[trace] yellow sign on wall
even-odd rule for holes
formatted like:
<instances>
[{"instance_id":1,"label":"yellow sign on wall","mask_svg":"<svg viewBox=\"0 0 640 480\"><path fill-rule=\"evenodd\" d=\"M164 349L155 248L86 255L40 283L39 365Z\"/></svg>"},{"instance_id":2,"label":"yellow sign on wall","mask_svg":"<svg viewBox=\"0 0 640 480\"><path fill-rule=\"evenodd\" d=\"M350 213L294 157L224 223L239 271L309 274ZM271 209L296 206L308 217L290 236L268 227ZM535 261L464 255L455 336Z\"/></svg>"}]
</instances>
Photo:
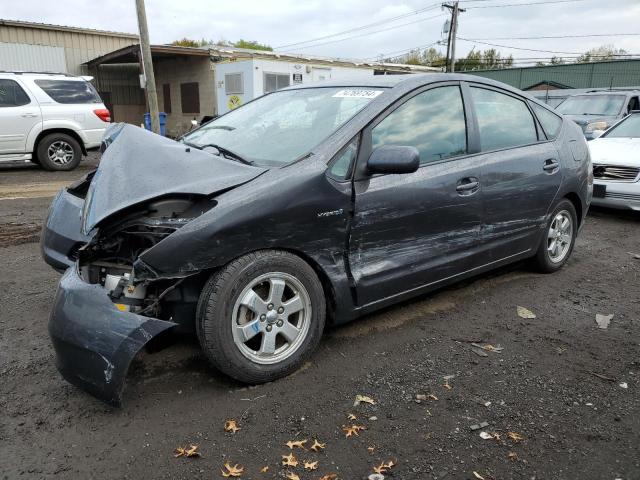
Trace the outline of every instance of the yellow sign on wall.
<instances>
[{"instance_id":1,"label":"yellow sign on wall","mask_svg":"<svg viewBox=\"0 0 640 480\"><path fill-rule=\"evenodd\" d=\"M230 110L232 110L242 105L242 101L239 96L235 95L231 95L228 99L227 105Z\"/></svg>"}]
</instances>

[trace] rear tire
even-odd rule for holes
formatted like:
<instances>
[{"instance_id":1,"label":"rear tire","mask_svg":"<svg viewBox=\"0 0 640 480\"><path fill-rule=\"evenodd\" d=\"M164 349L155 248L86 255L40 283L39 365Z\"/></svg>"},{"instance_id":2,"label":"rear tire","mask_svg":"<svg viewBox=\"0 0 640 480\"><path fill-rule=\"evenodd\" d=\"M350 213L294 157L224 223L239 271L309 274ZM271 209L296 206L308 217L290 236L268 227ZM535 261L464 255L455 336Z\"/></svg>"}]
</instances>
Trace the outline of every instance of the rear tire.
<instances>
[{"instance_id":1,"label":"rear tire","mask_svg":"<svg viewBox=\"0 0 640 480\"><path fill-rule=\"evenodd\" d=\"M325 325L326 303L322 286L314 270L302 259L290 253L277 250L264 250L245 255L233 261L211 276L201 293L196 316L196 330L202 349L212 364L222 372L237 380L248 383L264 383L287 375L298 369L318 345Z\"/></svg>"},{"instance_id":2,"label":"rear tire","mask_svg":"<svg viewBox=\"0 0 640 480\"><path fill-rule=\"evenodd\" d=\"M547 223L544 234L537 251L536 256L532 258L532 266L537 270L543 273L552 273L562 268L568 260L573 250L577 232L577 217L575 208L569 200L563 199L556 206L553 210Z\"/></svg>"},{"instance_id":3,"label":"rear tire","mask_svg":"<svg viewBox=\"0 0 640 480\"><path fill-rule=\"evenodd\" d=\"M67 171L75 169L81 161L82 155L82 150L80 145L76 139L69 135L62 133L52 133L44 137L39 143L37 147L37 158L41 166L45 169L51 171Z\"/></svg>"}]
</instances>

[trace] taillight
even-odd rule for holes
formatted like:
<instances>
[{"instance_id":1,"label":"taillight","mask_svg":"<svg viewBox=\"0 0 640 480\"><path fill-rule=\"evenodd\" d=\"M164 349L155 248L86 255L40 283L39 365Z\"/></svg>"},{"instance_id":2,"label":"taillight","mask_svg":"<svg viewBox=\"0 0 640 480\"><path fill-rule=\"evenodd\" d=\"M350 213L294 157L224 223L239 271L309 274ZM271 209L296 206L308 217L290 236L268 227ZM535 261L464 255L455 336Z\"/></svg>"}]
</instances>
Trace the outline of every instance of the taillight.
<instances>
[{"instance_id":1,"label":"taillight","mask_svg":"<svg viewBox=\"0 0 640 480\"><path fill-rule=\"evenodd\" d=\"M97 109L93 112L104 122L111 122L111 118L110 113L108 109Z\"/></svg>"}]
</instances>

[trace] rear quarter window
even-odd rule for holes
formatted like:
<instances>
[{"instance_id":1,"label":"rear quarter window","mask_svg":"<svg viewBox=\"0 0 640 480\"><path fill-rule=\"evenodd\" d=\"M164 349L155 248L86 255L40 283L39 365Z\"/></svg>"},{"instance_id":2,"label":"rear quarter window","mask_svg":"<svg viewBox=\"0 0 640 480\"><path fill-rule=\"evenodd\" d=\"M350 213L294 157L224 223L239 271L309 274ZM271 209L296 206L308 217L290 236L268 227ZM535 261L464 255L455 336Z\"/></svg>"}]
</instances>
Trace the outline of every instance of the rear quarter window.
<instances>
[{"instance_id":1,"label":"rear quarter window","mask_svg":"<svg viewBox=\"0 0 640 480\"><path fill-rule=\"evenodd\" d=\"M545 108L530 101L530 104L542 127L548 139L553 140L558 136L562 123L562 119L557 115Z\"/></svg>"},{"instance_id":2,"label":"rear quarter window","mask_svg":"<svg viewBox=\"0 0 640 480\"><path fill-rule=\"evenodd\" d=\"M47 95L57 103L66 104L85 104L102 103L101 99L92 85L86 81L68 80L39 79L34 81L36 85L42 89Z\"/></svg>"}]
</instances>

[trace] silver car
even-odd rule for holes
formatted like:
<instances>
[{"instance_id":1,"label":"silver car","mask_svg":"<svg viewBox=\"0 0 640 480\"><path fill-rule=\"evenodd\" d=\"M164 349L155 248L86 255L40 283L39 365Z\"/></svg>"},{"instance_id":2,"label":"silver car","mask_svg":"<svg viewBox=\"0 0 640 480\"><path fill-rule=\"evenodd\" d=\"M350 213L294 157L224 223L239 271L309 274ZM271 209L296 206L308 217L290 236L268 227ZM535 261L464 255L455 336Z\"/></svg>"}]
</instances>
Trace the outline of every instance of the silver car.
<instances>
[{"instance_id":1,"label":"silver car","mask_svg":"<svg viewBox=\"0 0 640 480\"><path fill-rule=\"evenodd\" d=\"M594 183L592 204L602 206L640 211L640 112L633 112L606 131L601 137L589 142L593 167Z\"/></svg>"}]
</instances>

